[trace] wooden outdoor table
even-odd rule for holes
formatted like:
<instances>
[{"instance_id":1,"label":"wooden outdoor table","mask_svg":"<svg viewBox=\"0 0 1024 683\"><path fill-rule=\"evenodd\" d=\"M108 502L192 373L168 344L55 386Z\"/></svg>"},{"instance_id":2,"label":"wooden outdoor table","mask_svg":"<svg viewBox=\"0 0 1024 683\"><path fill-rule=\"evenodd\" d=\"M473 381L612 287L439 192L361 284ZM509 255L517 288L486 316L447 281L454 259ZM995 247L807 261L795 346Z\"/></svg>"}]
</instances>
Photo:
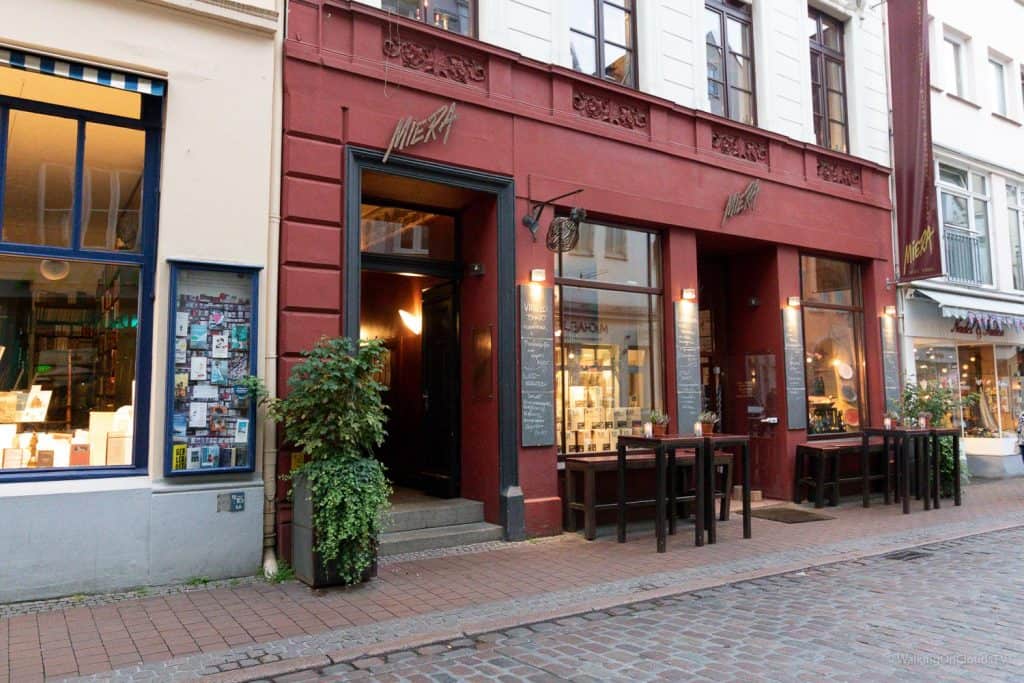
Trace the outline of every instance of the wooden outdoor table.
<instances>
[{"instance_id":1,"label":"wooden outdoor table","mask_svg":"<svg viewBox=\"0 0 1024 683\"><path fill-rule=\"evenodd\" d=\"M743 536L746 540L751 538L751 475L749 445L750 437L746 434L711 434L703 437L705 453L713 453L719 448L739 447L741 462L740 466L743 478L742 487L742 502ZM708 543L716 543L716 532L715 517L713 513L713 491L710 505L705 498L705 518L708 518ZM712 477L712 469L711 458L704 457L705 481L710 481ZM700 483L700 474L696 474Z\"/></svg>"},{"instance_id":2,"label":"wooden outdoor table","mask_svg":"<svg viewBox=\"0 0 1024 683\"><path fill-rule=\"evenodd\" d=\"M675 449L692 448L695 453L695 544L699 546L704 544L704 531L706 523L706 502L709 497L713 500L713 491L708 495L708 489L712 480L707 463L711 458L706 454L714 452L705 450L705 439L694 435L666 435L649 437L635 436L619 436L617 446L618 456L617 465L617 541L623 544L626 540L626 469L628 448L637 448L654 451L655 457L655 524L657 552L664 553L666 549L666 487L670 485L673 499L676 495L675 478ZM671 509L673 517L677 507L674 500Z\"/></svg>"}]
</instances>

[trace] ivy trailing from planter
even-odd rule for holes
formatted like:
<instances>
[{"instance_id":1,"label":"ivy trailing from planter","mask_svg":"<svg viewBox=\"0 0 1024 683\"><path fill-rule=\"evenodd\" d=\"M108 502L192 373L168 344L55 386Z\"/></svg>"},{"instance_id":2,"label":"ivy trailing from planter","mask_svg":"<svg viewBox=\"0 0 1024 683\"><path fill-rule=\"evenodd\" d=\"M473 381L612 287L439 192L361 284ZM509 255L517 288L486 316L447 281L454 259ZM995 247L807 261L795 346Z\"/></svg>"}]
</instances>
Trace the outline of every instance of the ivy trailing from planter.
<instances>
[{"instance_id":1,"label":"ivy trailing from planter","mask_svg":"<svg viewBox=\"0 0 1024 683\"><path fill-rule=\"evenodd\" d=\"M356 344L346 338L321 338L311 350L303 352L304 360L294 368L288 382L288 394L283 398L271 398L261 380L252 376L243 382L266 409L268 418L282 425L286 444L304 453L304 462L283 478L304 479L309 488L316 534L315 550L325 570L329 567L347 584L358 583L375 560L382 513L388 507L391 489L382 464L375 458L375 450L384 442L387 407L382 400L383 385L377 380L386 349L378 340Z\"/></svg>"}]
</instances>

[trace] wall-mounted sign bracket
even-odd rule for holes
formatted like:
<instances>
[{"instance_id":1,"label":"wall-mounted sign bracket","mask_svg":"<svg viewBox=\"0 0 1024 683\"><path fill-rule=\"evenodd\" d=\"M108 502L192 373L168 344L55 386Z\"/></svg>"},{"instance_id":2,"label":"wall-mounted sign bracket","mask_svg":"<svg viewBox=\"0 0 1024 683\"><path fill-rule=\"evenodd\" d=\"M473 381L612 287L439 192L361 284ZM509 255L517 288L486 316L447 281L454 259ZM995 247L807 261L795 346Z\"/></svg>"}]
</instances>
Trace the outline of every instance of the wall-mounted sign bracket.
<instances>
[{"instance_id":1,"label":"wall-mounted sign bracket","mask_svg":"<svg viewBox=\"0 0 1024 683\"><path fill-rule=\"evenodd\" d=\"M561 199L578 194L585 191L581 188L558 196L543 202L531 202L531 206L529 212L522 217L522 223L530 230L533 241L538 241L536 236L539 226L540 216L544 208Z\"/></svg>"}]
</instances>

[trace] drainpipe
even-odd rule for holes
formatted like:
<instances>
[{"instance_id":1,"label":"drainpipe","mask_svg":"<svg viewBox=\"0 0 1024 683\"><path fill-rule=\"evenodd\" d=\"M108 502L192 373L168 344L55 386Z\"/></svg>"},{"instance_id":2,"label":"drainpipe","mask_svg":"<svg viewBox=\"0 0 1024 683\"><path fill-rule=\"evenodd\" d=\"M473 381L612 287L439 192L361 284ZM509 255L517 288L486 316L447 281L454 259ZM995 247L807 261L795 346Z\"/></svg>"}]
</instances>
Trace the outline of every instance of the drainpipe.
<instances>
[{"instance_id":1,"label":"drainpipe","mask_svg":"<svg viewBox=\"0 0 1024 683\"><path fill-rule=\"evenodd\" d=\"M274 37L274 70L273 79L269 200L269 217L267 246L266 295L268 313L266 314L263 371L267 389L271 397L276 397L277 355L277 304L280 225L282 136L283 67L283 41L286 23L287 0L279 0L278 7L280 14L279 28ZM263 570L265 575L273 575L279 570L275 551L276 539L277 438L275 424L263 418L263 462L262 473L264 485L263 556Z\"/></svg>"}]
</instances>

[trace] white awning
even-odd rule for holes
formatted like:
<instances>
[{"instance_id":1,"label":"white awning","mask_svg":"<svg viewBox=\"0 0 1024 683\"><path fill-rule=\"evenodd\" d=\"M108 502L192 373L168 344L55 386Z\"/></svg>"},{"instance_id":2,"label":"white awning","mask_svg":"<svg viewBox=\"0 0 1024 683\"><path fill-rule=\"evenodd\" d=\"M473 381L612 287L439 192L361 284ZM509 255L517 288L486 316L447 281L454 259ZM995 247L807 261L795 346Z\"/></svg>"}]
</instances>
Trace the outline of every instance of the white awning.
<instances>
[{"instance_id":1,"label":"white awning","mask_svg":"<svg viewBox=\"0 0 1024 683\"><path fill-rule=\"evenodd\" d=\"M914 296L928 299L936 303L943 317L959 319L972 323L976 322L986 327L1013 328L1024 331L1024 304L970 295L929 289L914 288Z\"/></svg>"}]
</instances>

